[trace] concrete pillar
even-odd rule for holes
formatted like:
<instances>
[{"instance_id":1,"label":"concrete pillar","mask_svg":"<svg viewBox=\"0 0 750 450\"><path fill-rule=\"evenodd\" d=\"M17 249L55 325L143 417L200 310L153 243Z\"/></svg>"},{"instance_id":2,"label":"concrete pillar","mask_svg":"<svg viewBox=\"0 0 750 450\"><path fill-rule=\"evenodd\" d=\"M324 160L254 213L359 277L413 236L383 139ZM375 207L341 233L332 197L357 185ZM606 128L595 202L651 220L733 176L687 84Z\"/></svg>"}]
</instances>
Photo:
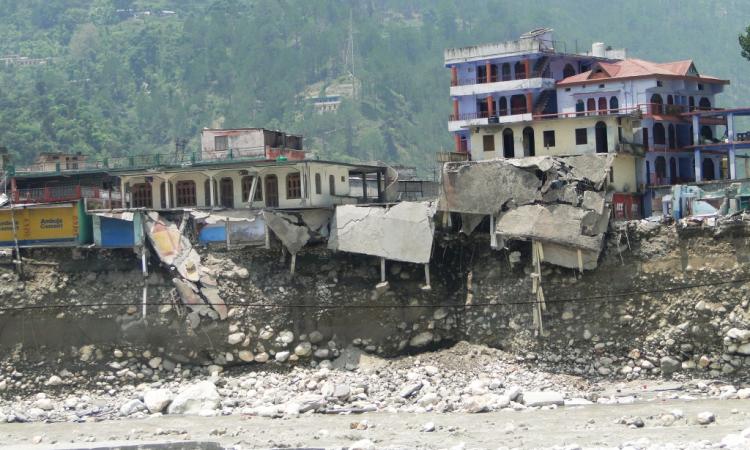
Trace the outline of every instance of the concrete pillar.
<instances>
[{"instance_id":1,"label":"concrete pillar","mask_svg":"<svg viewBox=\"0 0 750 450\"><path fill-rule=\"evenodd\" d=\"M377 185L378 199L379 203L384 201L383 194L383 190L381 186L383 175L380 170L378 170L377 175Z\"/></svg>"},{"instance_id":2,"label":"concrete pillar","mask_svg":"<svg viewBox=\"0 0 750 450\"><path fill-rule=\"evenodd\" d=\"M171 202L171 184L169 180L170 179L165 179L165 198L166 208L169 209L172 207Z\"/></svg>"},{"instance_id":3,"label":"concrete pillar","mask_svg":"<svg viewBox=\"0 0 750 450\"><path fill-rule=\"evenodd\" d=\"M528 58L523 61L523 62L525 69L525 74L526 74L525 78L531 78L530 67L530 62Z\"/></svg>"},{"instance_id":4,"label":"concrete pillar","mask_svg":"<svg viewBox=\"0 0 750 450\"><path fill-rule=\"evenodd\" d=\"M727 130L728 138L730 145L728 158L730 175L730 179L736 179L736 154L734 140L735 142L734 123L734 113L729 113L726 119L727 121Z\"/></svg>"},{"instance_id":5,"label":"concrete pillar","mask_svg":"<svg viewBox=\"0 0 750 450\"><path fill-rule=\"evenodd\" d=\"M456 133L455 135L454 133L455 143L455 152L457 153L461 153L462 149L461 148L461 138L460 134Z\"/></svg>"},{"instance_id":6,"label":"concrete pillar","mask_svg":"<svg viewBox=\"0 0 750 450\"><path fill-rule=\"evenodd\" d=\"M694 163L695 177L695 181L698 182L702 181L702 171L701 150L699 149L695 149L694 152L694 156L695 160Z\"/></svg>"},{"instance_id":7,"label":"concrete pillar","mask_svg":"<svg viewBox=\"0 0 750 450\"><path fill-rule=\"evenodd\" d=\"M453 120L459 120L459 103L458 99L454 99L453 102Z\"/></svg>"},{"instance_id":8,"label":"concrete pillar","mask_svg":"<svg viewBox=\"0 0 750 450\"><path fill-rule=\"evenodd\" d=\"M452 67L451 68L451 86L457 86L458 84L458 69L456 66Z\"/></svg>"},{"instance_id":9,"label":"concrete pillar","mask_svg":"<svg viewBox=\"0 0 750 450\"><path fill-rule=\"evenodd\" d=\"M485 64L486 78L485 83L490 83L491 81L491 68L492 64L488 62Z\"/></svg>"},{"instance_id":10,"label":"concrete pillar","mask_svg":"<svg viewBox=\"0 0 750 450\"><path fill-rule=\"evenodd\" d=\"M366 173L362 171L361 176L363 187L363 198L366 203L368 199L367 185L367 182Z\"/></svg>"},{"instance_id":11,"label":"concrete pillar","mask_svg":"<svg viewBox=\"0 0 750 450\"><path fill-rule=\"evenodd\" d=\"M121 203L121 208L127 208L126 200L125 195L125 183L124 178L121 177L120 180ZM12 179L12 189L15 194L15 179Z\"/></svg>"},{"instance_id":12,"label":"concrete pillar","mask_svg":"<svg viewBox=\"0 0 750 450\"><path fill-rule=\"evenodd\" d=\"M215 205L215 191L214 180L213 175L209 175L209 206L213 208Z\"/></svg>"},{"instance_id":13,"label":"concrete pillar","mask_svg":"<svg viewBox=\"0 0 750 450\"><path fill-rule=\"evenodd\" d=\"M526 100L526 111L527 113L531 113L533 109L533 97L531 92L527 92L526 94L525 92ZM525 61L528 62L528 61L529 60Z\"/></svg>"},{"instance_id":14,"label":"concrete pillar","mask_svg":"<svg viewBox=\"0 0 750 450\"><path fill-rule=\"evenodd\" d=\"M692 116L693 138L693 145L699 145L700 141L700 129L699 116L695 115Z\"/></svg>"},{"instance_id":15,"label":"concrete pillar","mask_svg":"<svg viewBox=\"0 0 750 450\"><path fill-rule=\"evenodd\" d=\"M488 117L492 117L494 114L494 99L491 95L486 98L488 111Z\"/></svg>"}]
</instances>

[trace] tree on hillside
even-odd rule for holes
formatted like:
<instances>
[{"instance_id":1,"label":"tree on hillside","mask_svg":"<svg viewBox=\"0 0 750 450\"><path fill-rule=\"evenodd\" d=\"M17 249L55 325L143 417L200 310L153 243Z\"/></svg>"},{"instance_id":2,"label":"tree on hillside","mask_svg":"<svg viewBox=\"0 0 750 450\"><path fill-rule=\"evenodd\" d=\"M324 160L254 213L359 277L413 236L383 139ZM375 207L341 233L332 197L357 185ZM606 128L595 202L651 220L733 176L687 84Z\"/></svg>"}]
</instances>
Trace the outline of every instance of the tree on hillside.
<instances>
[{"instance_id":1,"label":"tree on hillside","mask_svg":"<svg viewBox=\"0 0 750 450\"><path fill-rule=\"evenodd\" d=\"M750 61L750 25L745 29L745 33L739 35L739 43L742 50L741 51L742 56Z\"/></svg>"}]
</instances>

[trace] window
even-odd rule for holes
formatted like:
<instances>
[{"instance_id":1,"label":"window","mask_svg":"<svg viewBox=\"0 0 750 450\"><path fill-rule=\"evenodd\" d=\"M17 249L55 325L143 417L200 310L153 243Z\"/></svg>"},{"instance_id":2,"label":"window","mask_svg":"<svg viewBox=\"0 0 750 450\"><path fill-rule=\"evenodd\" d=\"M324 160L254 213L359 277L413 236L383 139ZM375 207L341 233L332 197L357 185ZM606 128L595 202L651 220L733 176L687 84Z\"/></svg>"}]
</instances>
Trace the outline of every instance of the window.
<instances>
[{"instance_id":1,"label":"window","mask_svg":"<svg viewBox=\"0 0 750 450\"><path fill-rule=\"evenodd\" d=\"M699 83L698 86L697 84L698 90L703 90L704 88L703 84Z\"/></svg>"},{"instance_id":2,"label":"window","mask_svg":"<svg viewBox=\"0 0 750 450\"><path fill-rule=\"evenodd\" d=\"M287 199L301 199L301 188L300 173L291 173L287 175L286 179L287 195L286 194Z\"/></svg>"},{"instance_id":3,"label":"window","mask_svg":"<svg viewBox=\"0 0 750 450\"><path fill-rule=\"evenodd\" d=\"M315 192L318 196L322 194L322 185L321 176L318 172L315 175Z\"/></svg>"},{"instance_id":4,"label":"window","mask_svg":"<svg viewBox=\"0 0 750 450\"><path fill-rule=\"evenodd\" d=\"M341 177L341 181L342 183L346 181L346 177L342 175Z\"/></svg>"},{"instance_id":5,"label":"window","mask_svg":"<svg viewBox=\"0 0 750 450\"><path fill-rule=\"evenodd\" d=\"M663 86L663 82L661 80L657 80L656 85L658 86L656 87L661 87Z\"/></svg>"},{"instance_id":6,"label":"window","mask_svg":"<svg viewBox=\"0 0 750 450\"><path fill-rule=\"evenodd\" d=\"M565 88L565 92L570 92L571 90L571 88L567 87L569 88Z\"/></svg>"},{"instance_id":7,"label":"window","mask_svg":"<svg viewBox=\"0 0 750 450\"><path fill-rule=\"evenodd\" d=\"M134 184L131 188L131 206L134 208L153 208L152 188L150 183L146 182L144 183L140 183Z\"/></svg>"},{"instance_id":8,"label":"window","mask_svg":"<svg viewBox=\"0 0 750 450\"><path fill-rule=\"evenodd\" d=\"M601 89L605 88L605 84L600 84L599 87Z\"/></svg>"},{"instance_id":9,"label":"window","mask_svg":"<svg viewBox=\"0 0 750 450\"><path fill-rule=\"evenodd\" d=\"M330 175L329 178L329 194L333 196L336 195L335 182L335 177L332 175Z\"/></svg>"},{"instance_id":10,"label":"window","mask_svg":"<svg viewBox=\"0 0 750 450\"><path fill-rule=\"evenodd\" d=\"M483 144L484 152L494 152L495 150L495 142L494 135L484 135L483 138Z\"/></svg>"},{"instance_id":11,"label":"window","mask_svg":"<svg viewBox=\"0 0 750 450\"><path fill-rule=\"evenodd\" d=\"M196 186L194 181L190 180L185 180L176 182L176 207L183 207L196 206Z\"/></svg>"},{"instance_id":12,"label":"window","mask_svg":"<svg viewBox=\"0 0 750 450\"><path fill-rule=\"evenodd\" d=\"M242 185L242 202L249 202L249 197L252 187L254 176L244 176L241 181ZM256 187L255 195L253 201L262 201L262 182L259 180Z\"/></svg>"},{"instance_id":13,"label":"window","mask_svg":"<svg viewBox=\"0 0 750 450\"><path fill-rule=\"evenodd\" d=\"M543 132L543 143L544 147L555 147L555 131L553 130L547 130Z\"/></svg>"},{"instance_id":14,"label":"window","mask_svg":"<svg viewBox=\"0 0 750 450\"><path fill-rule=\"evenodd\" d=\"M214 139L214 149L217 151L223 151L228 149L229 148L228 141L228 136L215 136Z\"/></svg>"},{"instance_id":15,"label":"window","mask_svg":"<svg viewBox=\"0 0 750 450\"><path fill-rule=\"evenodd\" d=\"M586 145L587 143L587 129L585 128L580 128L575 130L575 133L576 145Z\"/></svg>"}]
</instances>

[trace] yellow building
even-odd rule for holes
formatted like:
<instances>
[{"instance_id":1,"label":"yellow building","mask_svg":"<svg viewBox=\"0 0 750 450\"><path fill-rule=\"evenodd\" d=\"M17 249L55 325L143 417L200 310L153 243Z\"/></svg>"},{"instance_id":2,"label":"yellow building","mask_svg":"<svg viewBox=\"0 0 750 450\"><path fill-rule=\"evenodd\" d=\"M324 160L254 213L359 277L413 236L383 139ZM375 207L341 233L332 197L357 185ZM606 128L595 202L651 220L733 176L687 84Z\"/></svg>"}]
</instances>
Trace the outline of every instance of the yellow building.
<instances>
[{"instance_id":1,"label":"yellow building","mask_svg":"<svg viewBox=\"0 0 750 450\"><path fill-rule=\"evenodd\" d=\"M502 158L518 158L530 156L565 156L602 153L615 154L609 185L617 192L638 192L637 175L638 160L642 155L642 145L635 143L635 132L640 129L640 120L636 117L624 115L578 115L574 114L572 118L556 116L548 119L476 126L469 127L473 160L480 160Z\"/></svg>"}]
</instances>

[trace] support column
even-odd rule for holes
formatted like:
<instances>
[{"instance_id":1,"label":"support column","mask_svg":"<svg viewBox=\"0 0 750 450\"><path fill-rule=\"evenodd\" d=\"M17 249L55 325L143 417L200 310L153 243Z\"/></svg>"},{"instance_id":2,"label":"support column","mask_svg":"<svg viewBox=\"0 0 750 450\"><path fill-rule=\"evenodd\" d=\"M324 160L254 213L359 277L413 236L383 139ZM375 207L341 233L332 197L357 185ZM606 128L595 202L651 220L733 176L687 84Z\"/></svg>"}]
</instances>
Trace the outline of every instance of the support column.
<instances>
[{"instance_id":1,"label":"support column","mask_svg":"<svg viewBox=\"0 0 750 450\"><path fill-rule=\"evenodd\" d=\"M699 149L695 149L694 152L694 159L695 181L698 182L702 181L702 171L701 150Z\"/></svg>"},{"instance_id":2,"label":"support column","mask_svg":"<svg viewBox=\"0 0 750 450\"><path fill-rule=\"evenodd\" d=\"M692 119L692 125L693 131L692 129L693 137L693 145L699 145L700 143L700 129L699 116L693 114Z\"/></svg>"},{"instance_id":3,"label":"support column","mask_svg":"<svg viewBox=\"0 0 750 450\"><path fill-rule=\"evenodd\" d=\"M488 111L488 117L490 117L494 116L494 99L491 95L486 98Z\"/></svg>"},{"instance_id":4,"label":"support column","mask_svg":"<svg viewBox=\"0 0 750 450\"><path fill-rule=\"evenodd\" d=\"M171 202L171 196L172 198L171 191L171 184L169 179L165 179L165 198L166 208L169 209L172 207Z\"/></svg>"},{"instance_id":5,"label":"support column","mask_svg":"<svg viewBox=\"0 0 750 450\"><path fill-rule=\"evenodd\" d=\"M491 70L492 64L488 62L485 65L486 76L485 83L490 83L491 81Z\"/></svg>"},{"instance_id":6,"label":"support column","mask_svg":"<svg viewBox=\"0 0 750 450\"><path fill-rule=\"evenodd\" d=\"M526 102L526 111L527 113L531 113L533 108L533 97L531 92L527 92L526 94L525 92Z\"/></svg>"},{"instance_id":7,"label":"support column","mask_svg":"<svg viewBox=\"0 0 750 450\"><path fill-rule=\"evenodd\" d=\"M378 198L378 202L382 202L384 201L383 194L383 190L381 185L382 183L382 174L380 170L378 170L377 175L377 186Z\"/></svg>"},{"instance_id":8,"label":"support column","mask_svg":"<svg viewBox=\"0 0 750 450\"><path fill-rule=\"evenodd\" d=\"M528 58L523 61L523 62L525 69L525 74L526 74L525 78L531 78L530 67L530 62Z\"/></svg>"},{"instance_id":9,"label":"support column","mask_svg":"<svg viewBox=\"0 0 750 450\"><path fill-rule=\"evenodd\" d=\"M214 180L213 175L209 175L209 205L212 209L215 205L215 191Z\"/></svg>"},{"instance_id":10,"label":"support column","mask_svg":"<svg viewBox=\"0 0 750 450\"><path fill-rule=\"evenodd\" d=\"M122 208L126 208L128 207L126 202L125 191L125 182L123 177L121 177L120 180L121 205ZM15 194L16 189L15 188L15 179L12 179L12 189Z\"/></svg>"},{"instance_id":11,"label":"support column","mask_svg":"<svg viewBox=\"0 0 750 450\"><path fill-rule=\"evenodd\" d=\"M367 182L366 173L362 171L361 176L363 187L363 198L365 203L367 202L368 198L367 186Z\"/></svg>"},{"instance_id":12,"label":"support column","mask_svg":"<svg viewBox=\"0 0 750 450\"><path fill-rule=\"evenodd\" d=\"M460 134L456 133L454 134L455 142L455 152L457 153L461 153L461 138Z\"/></svg>"},{"instance_id":13,"label":"support column","mask_svg":"<svg viewBox=\"0 0 750 450\"><path fill-rule=\"evenodd\" d=\"M730 113L727 117L727 131L729 143L730 145L728 158L730 175L729 173L730 179L736 179L736 154L735 147L734 118L734 114Z\"/></svg>"},{"instance_id":14,"label":"support column","mask_svg":"<svg viewBox=\"0 0 750 450\"><path fill-rule=\"evenodd\" d=\"M454 99L453 102L453 110L452 119L455 120L460 120L459 117L459 103L458 99Z\"/></svg>"},{"instance_id":15,"label":"support column","mask_svg":"<svg viewBox=\"0 0 750 450\"><path fill-rule=\"evenodd\" d=\"M458 70L456 66L452 67L451 68L451 86L458 86Z\"/></svg>"}]
</instances>

